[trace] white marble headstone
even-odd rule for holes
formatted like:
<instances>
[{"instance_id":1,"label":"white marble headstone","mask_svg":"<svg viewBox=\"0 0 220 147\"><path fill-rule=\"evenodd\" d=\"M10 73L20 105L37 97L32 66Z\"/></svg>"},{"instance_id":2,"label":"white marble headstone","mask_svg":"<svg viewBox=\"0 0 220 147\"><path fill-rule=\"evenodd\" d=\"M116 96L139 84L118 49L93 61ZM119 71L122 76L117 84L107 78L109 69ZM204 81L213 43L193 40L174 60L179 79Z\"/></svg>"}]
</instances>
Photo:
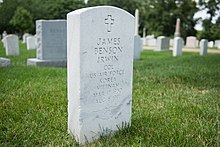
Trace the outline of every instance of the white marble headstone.
<instances>
[{"instance_id":1,"label":"white marble headstone","mask_svg":"<svg viewBox=\"0 0 220 147\"><path fill-rule=\"evenodd\" d=\"M143 47L141 37L139 35L135 35L134 38L134 59L140 59L140 54Z\"/></svg>"},{"instance_id":2,"label":"white marble headstone","mask_svg":"<svg viewBox=\"0 0 220 147\"><path fill-rule=\"evenodd\" d=\"M6 50L6 54L7 56L12 55L19 55L19 40L17 35L11 34L6 36L2 39L6 39L4 40L5 44L4 42L5 46L4 44Z\"/></svg>"},{"instance_id":3,"label":"white marble headstone","mask_svg":"<svg viewBox=\"0 0 220 147\"><path fill-rule=\"evenodd\" d=\"M173 52L173 56L181 56L182 54L183 43L183 39L180 37L175 37L174 40Z\"/></svg>"},{"instance_id":4,"label":"white marble headstone","mask_svg":"<svg viewBox=\"0 0 220 147\"><path fill-rule=\"evenodd\" d=\"M135 11L135 31L134 35L138 35L139 33L139 10L137 8Z\"/></svg>"},{"instance_id":5,"label":"white marble headstone","mask_svg":"<svg viewBox=\"0 0 220 147\"><path fill-rule=\"evenodd\" d=\"M27 43L27 39L29 36L33 36L32 35L28 33L24 33L22 37L23 40L22 43Z\"/></svg>"},{"instance_id":6,"label":"white marble headstone","mask_svg":"<svg viewBox=\"0 0 220 147\"><path fill-rule=\"evenodd\" d=\"M87 142L91 142L99 138L101 134L107 134L112 133L122 127L122 124L130 124L131 118L132 88L133 59L134 37L134 17L126 11L115 7L107 6L99 6L97 7L85 8L74 11L67 14L67 35L68 83L68 129L70 133L74 135L76 140L81 144L85 144Z\"/></svg>"},{"instance_id":7,"label":"white marble headstone","mask_svg":"<svg viewBox=\"0 0 220 147\"><path fill-rule=\"evenodd\" d=\"M192 48L196 48L198 45L197 38L194 36L190 36L186 38L186 47Z\"/></svg>"},{"instance_id":8,"label":"white marble headstone","mask_svg":"<svg viewBox=\"0 0 220 147\"><path fill-rule=\"evenodd\" d=\"M29 50L34 49L36 49L36 37L34 36L31 36L27 37L26 41L27 45L27 49Z\"/></svg>"},{"instance_id":9,"label":"white marble headstone","mask_svg":"<svg viewBox=\"0 0 220 147\"><path fill-rule=\"evenodd\" d=\"M213 41L209 41L208 43L208 47L213 48L214 46L214 42Z\"/></svg>"},{"instance_id":10,"label":"white marble headstone","mask_svg":"<svg viewBox=\"0 0 220 147\"><path fill-rule=\"evenodd\" d=\"M220 48L220 40L215 40L215 48L216 46L219 50Z\"/></svg>"},{"instance_id":11,"label":"white marble headstone","mask_svg":"<svg viewBox=\"0 0 220 147\"><path fill-rule=\"evenodd\" d=\"M200 56L207 55L208 44L208 40L204 39L203 38L200 42L200 55L202 55Z\"/></svg>"}]
</instances>

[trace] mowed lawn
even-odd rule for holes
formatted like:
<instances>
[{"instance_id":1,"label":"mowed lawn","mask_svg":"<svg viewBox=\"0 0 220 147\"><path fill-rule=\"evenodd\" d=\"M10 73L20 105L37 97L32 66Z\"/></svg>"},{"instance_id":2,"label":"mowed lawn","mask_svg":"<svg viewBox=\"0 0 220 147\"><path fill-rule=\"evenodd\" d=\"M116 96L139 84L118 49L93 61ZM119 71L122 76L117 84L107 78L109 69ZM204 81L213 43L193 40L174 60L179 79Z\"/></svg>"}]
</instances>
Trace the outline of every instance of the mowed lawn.
<instances>
[{"instance_id":1,"label":"mowed lawn","mask_svg":"<svg viewBox=\"0 0 220 147\"><path fill-rule=\"evenodd\" d=\"M183 53L183 57L172 57L172 52L165 52L143 51L141 54L141 60L134 62L133 86L132 123L131 127L120 131L113 136L103 137L92 145L97 146L196 146L219 146L220 134L219 135L220 127L219 120L220 116L220 54L212 54L202 57L197 53ZM36 67L26 66L26 59L30 57L35 57L35 50L27 51L25 45L20 43L20 56L10 56L12 66L5 68L0 68L0 146L36 146L34 145L43 146L77 146L73 138L67 133L67 72L66 68ZM5 58L5 50L0 42L0 56Z\"/></svg>"}]
</instances>

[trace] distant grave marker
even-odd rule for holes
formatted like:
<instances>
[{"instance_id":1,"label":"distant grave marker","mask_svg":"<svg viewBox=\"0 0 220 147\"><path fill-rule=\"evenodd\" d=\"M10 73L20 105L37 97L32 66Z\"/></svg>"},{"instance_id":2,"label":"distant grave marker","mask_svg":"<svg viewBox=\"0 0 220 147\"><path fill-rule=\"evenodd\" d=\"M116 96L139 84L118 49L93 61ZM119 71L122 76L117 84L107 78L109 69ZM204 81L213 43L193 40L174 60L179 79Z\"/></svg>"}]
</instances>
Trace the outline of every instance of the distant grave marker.
<instances>
[{"instance_id":1,"label":"distant grave marker","mask_svg":"<svg viewBox=\"0 0 220 147\"><path fill-rule=\"evenodd\" d=\"M19 43L18 39L19 40L17 35L9 34L11 35L8 35L3 38L4 40L4 45L6 50L6 54L7 56L14 55L14 56L19 55Z\"/></svg>"},{"instance_id":2,"label":"distant grave marker","mask_svg":"<svg viewBox=\"0 0 220 147\"><path fill-rule=\"evenodd\" d=\"M37 58L31 58L27 60L27 64L29 65L40 66L47 66L62 67L66 67L67 53L67 42L66 35L67 37L66 24L66 20L37 20L36 23L36 46Z\"/></svg>"}]
</instances>

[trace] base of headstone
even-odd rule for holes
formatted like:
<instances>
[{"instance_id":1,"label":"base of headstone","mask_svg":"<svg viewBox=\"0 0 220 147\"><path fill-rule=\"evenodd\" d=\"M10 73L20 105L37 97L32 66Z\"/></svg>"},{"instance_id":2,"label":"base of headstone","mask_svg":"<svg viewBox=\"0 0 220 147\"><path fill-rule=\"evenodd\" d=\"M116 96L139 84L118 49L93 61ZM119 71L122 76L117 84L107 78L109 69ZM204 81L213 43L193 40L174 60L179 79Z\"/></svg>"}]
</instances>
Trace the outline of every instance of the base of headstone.
<instances>
[{"instance_id":1,"label":"base of headstone","mask_svg":"<svg viewBox=\"0 0 220 147\"><path fill-rule=\"evenodd\" d=\"M10 59L0 57L0 67L6 67L10 66Z\"/></svg>"},{"instance_id":2,"label":"base of headstone","mask_svg":"<svg viewBox=\"0 0 220 147\"><path fill-rule=\"evenodd\" d=\"M42 60L34 58L31 58L27 59L27 65L36 66L41 66L56 67L66 67L67 65L67 61L65 60Z\"/></svg>"}]
</instances>

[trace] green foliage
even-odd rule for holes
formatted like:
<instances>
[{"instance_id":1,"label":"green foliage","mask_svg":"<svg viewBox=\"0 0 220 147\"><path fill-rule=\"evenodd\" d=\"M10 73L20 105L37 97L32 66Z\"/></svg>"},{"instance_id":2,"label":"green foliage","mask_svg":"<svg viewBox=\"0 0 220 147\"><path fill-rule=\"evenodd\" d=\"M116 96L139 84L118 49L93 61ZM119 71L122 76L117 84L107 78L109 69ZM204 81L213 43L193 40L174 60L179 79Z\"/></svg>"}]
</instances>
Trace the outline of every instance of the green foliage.
<instances>
[{"instance_id":1,"label":"green foliage","mask_svg":"<svg viewBox=\"0 0 220 147\"><path fill-rule=\"evenodd\" d=\"M134 62L133 77L132 123L131 127L118 132L113 136L102 137L102 138L90 146L94 146L157 146L219 146L218 124L219 109L220 103L219 99L220 91L220 69L220 54L209 54L206 56L201 56L197 53L188 53L184 52L182 57L172 57L172 52L164 52L142 51L140 60ZM78 146L67 132L67 81L66 68L33 67L26 65L27 58L32 58L36 56L36 50L27 50L24 44L20 44L20 56L9 56L12 64L9 68L0 68L0 106L1 110L0 117L0 146ZM0 41L0 55L5 55L5 50Z\"/></svg>"},{"instance_id":2,"label":"green foliage","mask_svg":"<svg viewBox=\"0 0 220 147\"><path fill-rule=\"evenodd\" d=\"M23 30L23 32L30 32L33 28L34 24L33 23L33 19L31 14L25 9L21 7L17 7L17 10L16 10L14 15L10 21L10 24L12 24L20 34Z\"/></svg>"},{"instance_id":3,"label":"green foliage","mask_svg":"<svg viewBox=\"0 0 220 147\"><path fill-rule=\"evenodd\" d=\"M18 4L17 0L4 0L4 2L2 3L0 3L0 32L3 32L5 30L9 33L10 33L14 32L14 28L13 27L9 22L13 16L16 9L18 5Z\"/></svg>"},{"instance_id":4,"label":"green foliage","mask_svg":"<svg viewBox=\"0 0 220 147\"><path fill-rule=\"evenodd\" d=\"M207 19L203 20L203 30L198 33L197 37L200 39L206 39L208 38L211 42L211 40L213 41L219 39L220 39L220 17L219 17L215 24L210 21L210 19Z\"/></svg>"},{"instance_id":5,"label":"green foliage","mask_svg":"<svg viewBox=\"0 0 220 147\"><path fill-rule=\"evenodd\" d=\"M202 19L203 30L198 33L197 35L199 39L205 38L209 40L215 40L220 39L220 18L219 14L220 10L220 0L208 0L210 1L203 0L199 0L199 4L202 10L205 9L207 10L207 12L210 16L210 17L203 20ZM213 22L213 18L215 17L218 16L217 20L214 24Z\"/></svg>"},{"instance_id":6,"label":"green foliage","mask_svg":"<svg viewBox=\"0 0 220 147\"><path fill-rule=\"evenodd\" d=\"M45 8L47 9L48 19L66 19L66 17L67 13L71 12L71 11L85 7L85 4L83 0L47 0L45 3Z\"/></svg>"},{"instance_id":7,"label":"green foliage","mask_svg":"<svg viewBox=\"0 0 220 147\"><path fill-rule=\"evenodd\" d=\"M150 0L146 13L147 14L144 14L146 19L145 24L146 29L147 27L148 33L148 34L155 33L157 36L160 35L172 36L174 34L175 30L176 19L180 17L181 23L181 35L184 39L187 36L196 34L196 32L194 29L195 23L196 25L196 20L193 19L194 14L197 10L195 1L189 0L177 0L179 1L173 0L162 0L158 1Z\"/></svg>"},{"instance_id":8,"label":"green foliage","mask_svg":"<svg viewBox=\"0 0 220 147\"><path fill-rule=\"evenodd\" d=\"M0 4L0 32L3 32L5 29L8 33L12 33L18 30L18 28L14 28L10 21L15 14L18 7L22 7L30 13L32 20L33 27L28 30L34 33L35 29L35 21L39 19L66 19L66 14L71 11L81 8L85 7L101 5L110 5L114 6L119 7L129 12L134 15L135 9L139 9L140 15L139 21L140 25L139 34L141 34L144 27L146 28L146 34L153 34L156 36L162 35L169 36L173 36L175 29L176 19L180 17L181 23L181 35L184 39L187 36L196 35L196 31L194 27L197 21L193 19L194 13L198 11L195 1L191 0L89 0L87 4L84 3L84 0L23 0L4 0L4 2ZM219 30L218 25L212 24L211 21L212 19L220 9L220 0L200 0L200 6L204 9L208 9L208 12L211 16L209 20L209 25L211 27L206 27L203 31L198 33L197 36L200 38L204 37L210 40L219 39ZM205 24L206 20L204 20L204 25L209 26ZM26 30L22 30L23 32Z\"/></svg>"},{"instance_id":9,"label":"green foliage","mask_svg":"<svg viewBox=\"0 0 220 147\"><path fill-rule=\"evenodd\" d=\"M45 1L39 0L4 0L4 1L0 6L0 32L2 32L5 30L10 33L10 32L14 32L18 30L18 28L14 28L12 24L11 26L10 19L11 21L13 16L14 16L18 7L21 7L30 13L33 22L32 23L35 27L35 20L42 19L65 19L68 12L84 7L85 7L84 1L82 0L43 0ZM29 31L34 33L34 27L30 28L29 27ZM22 30L23 32L27 30ZM16 14L16 15L20 15L18 14ZM18 16L21 17L21 16L22 15Z\"/></svg>"}]
</instances>

